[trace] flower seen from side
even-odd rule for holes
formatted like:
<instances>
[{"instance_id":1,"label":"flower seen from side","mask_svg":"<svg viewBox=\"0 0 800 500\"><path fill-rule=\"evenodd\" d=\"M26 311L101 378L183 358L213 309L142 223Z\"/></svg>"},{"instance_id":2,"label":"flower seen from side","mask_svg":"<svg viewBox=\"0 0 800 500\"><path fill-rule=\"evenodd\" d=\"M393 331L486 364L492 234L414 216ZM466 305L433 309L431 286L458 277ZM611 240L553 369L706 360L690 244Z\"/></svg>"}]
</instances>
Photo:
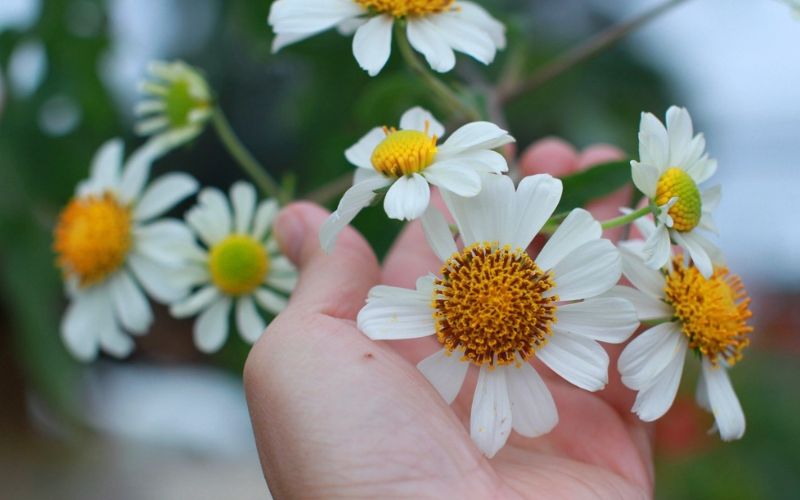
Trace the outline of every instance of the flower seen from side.
<instances>
[{"instance_id":1,"label":"flower seen from side","mask_svg":"<svg viewBox=\"0 0 800 500\"><path fill-rule=\"evenodd\" d=\"M116 138L104 144L94 157L89 178L78 185L75 196L61 212L54 234L54 248L59 266L63 272L70 303L61 323L62 337L70 353L80 360L89 361L95 358L100 350L117 357L128 356L135 344L128 334L140 335L146 333L154 319L145 291L160 302L175 300L186 293L186 286L170 278L180 264L180 260L171 250L192 237L177 220L157 218L197 190L197 182L187 174L177 173L164 175L147 186L151 163L160 153L160 149L151 142L134 152L123 167L123 142Z\"/></svg>"},{"instance_id":2,"label":"flower seen from side","mask_svg":"<svg viewBox=\"0 0 800 500\"><path fill-rule=\"evenodd\" d=\"M700 234L700 230L717 232L712 215L720 200L720 186L701 190L699 186L713 175L718 164L705 153L705 140L702 134L694 135L691 117L686 109L671 106L667 112L666 127L652 114L643 112L639 134L640 160L631 162L633 180L636 186L659 210L656 230L650 234L643 249L647 264L655 270L667 264L670 258L671 240L685 249L704 276L709 277L713 271L711 255L717 253L716 246Z\"/></svg>"},{"instance_id":3,"label":"flower seen from side","mask_svg":"<svg viewBox=\"0 0 800 500\"><path fill-rule=\"evenodd\" d=\"M530 362L535 357L572 384L589 391L600 390L607 384L609 357L598 341L614 343L624 342L639 325L633 306L626 299L598 297L616 284L621 274L620 257L612 242L601 238L601 225L584 209L573 210L535 259L525 250L556 208L562 194L561 182L546 174L524 178L516 191L510 177L485 174L484 189L472 199L445 192L445 201L456 222L465 246L459 250L443 216L431 207L422 219L428 241L443 263L439 276L421 276L414 291L386 286L374 287L357 319L359 328L373 340L411 339L434 335L442 349L418 364L418 368L449 404L458 396L470 365L480 369L472 404L470 430L473 441L485 455L492 457L503 447L512 429L531 438L549 432L559 421L552 395Z\"/></svg>"},{"instance_id":4,"label":"flower seen from side","mask_svg":"<svg viewBox=\"0 0 800 500\"><path fill-rule=\"evenodd\" d=\"M170 312L180 318L198 315L193 332L195 344L202 352L214 352L221 348L228 336L230 313L234 313L236 327L241 337L248 343L255 343L267 325L263 313L278 314L287 304L286 296L294 287L297 276L295 269L285 256L281 255L270 231L279 206L275 200L265 200L257 204L256 189L250 183L238 182L231 187L229 199L216 188L205 188L198 197L198 205L188 211L185 220L199 241L193 238L179 252L186 257L186 264L181 273L190 280L195 290L171 305Z\"/></svg>"},{"instance_id":5,"label":"flower seen from side","mask_svg":"<svg viewBox=\"0 0 800 500\"><path fill-rule=\"evenodd\" d=\"M384 208L390 219L411 220L420 217L430 203L430 184L462 196L473 196L481 191L483 172L500 173L509 170L505 158L493 149L515 141L507 132L488 122L472 122L458 129L441 145L438 140L446 133L444 127L426 110L415 106L402 116L399 129L385 127L373 129L356 144L346 151L346 158L357 167L353 185L343 196L337 209L320 229L321 246L328 251L332 249L341 230L354 219L357 214L375 200L380 192L385 190Z\"/></svg>"},{"instance_id":6,"label":"flower seen from side","mask_svg":"<svg viewBox=\"0 0 800 500\"><path fill-rule=\"evenodd\" d=\"M504 26L476 3L458 0L278 0L272 4L269 16L269 22L277 36L272 44L274 53L286 46L335 27L344 35L354 34L353 53L359 65L372 76L377 75L388 61L391 51L393 28L405 29L408 40L412 47L423 55L433 70L448 73L455 65L455 51L464 53L487 65L494 60L497 51L505 48L506 42Z\"/></svg>"}]
</instances>

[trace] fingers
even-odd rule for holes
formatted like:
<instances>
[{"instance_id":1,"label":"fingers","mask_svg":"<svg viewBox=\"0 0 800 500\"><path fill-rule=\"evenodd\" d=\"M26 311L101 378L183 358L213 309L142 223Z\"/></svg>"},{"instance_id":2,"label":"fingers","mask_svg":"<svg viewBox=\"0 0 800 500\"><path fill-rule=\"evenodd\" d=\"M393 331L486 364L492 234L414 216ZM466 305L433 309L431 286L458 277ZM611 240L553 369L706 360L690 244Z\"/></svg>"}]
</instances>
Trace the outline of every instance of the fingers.
<instances>
[{"instance_id":1,"label":"fingers","mask_svg":"<svg viewBox=\"0 0 800 500\"><path fill-rule=\"evenodd\" d=\"M620 215L619 208L628 205L630 202L632 187L628 185L600 200L590 203L586 208L599 220L605 220L616 217ZM620 160L625 158L625 154L620 149L610 145L599 144L590 147L583 151L580 155L577 162L579 170L583 170L599 164ZM606 231L605 236L613 241L617 241L620 237L623 229L619 228Z\"/></svg>"},{"instance_id":2,"label":"fingers","mask_svg":"<svg viewBox=\"0 0 800 500\"><path fill-rule=\"evenodd\" d=\"M289 205L279 215L274 226L274 233L284 253L299 268L299 280L288 307L290 311L298 310L306 314L321 313L339 318L354 319L363 304L369 289L378 283L380 274L378 263L369 245L351 226L343 230L333 252L326 254L321 248L318 237L320 227L329 215L327 211L311 203L300 202Z\"/></svg>"},{"instance_id":3,"label":"fingers","mask_svg":"<svg viewBox=\"0 0 800 500\"><path fill-rule=\"evenodd\" d=\"M520 169L524 176L540 173L547 173L559 177L574 173L578 168L578 154L573 146L559 138L549 137L537 141L526 149L520 160Z\"/></svg>"}]
</instances>

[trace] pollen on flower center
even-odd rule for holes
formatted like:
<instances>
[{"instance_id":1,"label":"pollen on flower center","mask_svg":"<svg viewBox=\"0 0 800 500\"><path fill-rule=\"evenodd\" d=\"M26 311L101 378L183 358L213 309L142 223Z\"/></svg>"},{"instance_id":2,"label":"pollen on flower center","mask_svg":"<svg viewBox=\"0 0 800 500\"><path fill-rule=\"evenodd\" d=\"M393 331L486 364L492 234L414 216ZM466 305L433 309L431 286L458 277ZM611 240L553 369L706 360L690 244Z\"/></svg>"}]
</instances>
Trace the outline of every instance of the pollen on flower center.
<instances>
[{"instance_id":1,"label":"pollen on flower center","mask_svg":"<svg viewBox=\"0 0 800 500\"><path fill-rule=\"evenodd\" d=\"M395 17L418 16L443 12L449 10L455 0L354 0L359 4L368 9L381 13L389 14Z\"/></svg>"},{"instance_id":2,"label":"pollen on flower center","mask_svg":"<svg viewBox=\"0 0 800 500\"><path fill-rule=\"evenodd\" d=\"M555 320L557 296L544 296L555 284L550 273L543 272L524 250L515 250L486 243L475 243L449 258L441 269L442 278L435 281L433 304L437 338L449 352L463 351L464 360L480 366L510 365L517 362L516 353L523 359L529 359L537 349L545 344L552 333L551 328Z\"/></svg>"},{"instance_id":3,"label":"pollen on flower center","mask_svg":"<svg viewBox=\"0 0 800 500\"><path fill-rule=\"evenodd\" d=\"M217 288L230 295L244 295L253 291L261 284L269 269L269 256L263 245L255 239L247 235L235 234L229 236L212 247L209 258L209 268L212 281Z\"/></svg>"},{"instance_id":4,"label":"pollen on flower center","mask_svg":"<svg viewBox=\"0 0 800 500\"><path fill-rule=\"evenodd\" d=\"M682 232L692 231L699 223L702 215L702 201L700 192L695 182L684 170L674 167L667 170L659 179L656 190L656 205L661 206L666 205L674 197L678 197L678 201L668 211L674 222L673 229Z\"/></svg>"},{"instance_id":5,"label":"pollen on flower center","mask_svg":"<svg viewBox=\"0 0 800 500\"><path fill-rule=\"evenodd\" d=\"M385 128L386 137L374 150L371 159L374 169L384 175L397 178L405 175L409 175L420 172L433 163L437 150L437 137L428 135L426 123L426 131L408 130L400 130Z\"/></svg>"},{"instance_id":6,"label":"pollen on flower center","mask_svg":"<svg viewBox=\"0 0 800 500\"><path fill-rule=\"evenodd\" d=\"M90 286L103 280L123 265L132 243L132 222L130 208L118 202L114 194L106 193L101 196L92 196L73 199L61 213L54 234L54 250L57 254L57 262L64 272L76 276L81 286Z\"/></svg>"},{"instance_id":7,"label":"pollen on flower center","mask_svg":"<svg viewBox=\"0 0 800 500\"><path fill-rule=\"evenodd\" d=\"M729 273L728 268L716 267L712 276L706 280L695 266L685 267L681 258L677 257L673 261L673 270L667 277L665 289L667 302L672 305L688 340L690 348L697 350L704 355L716 366L721 358L731 366L742 358L742 350L749 344L748 334L754 329L746 323L752 314L749 308L750 300L738 276Z\"/></svg>"}]
</instances>

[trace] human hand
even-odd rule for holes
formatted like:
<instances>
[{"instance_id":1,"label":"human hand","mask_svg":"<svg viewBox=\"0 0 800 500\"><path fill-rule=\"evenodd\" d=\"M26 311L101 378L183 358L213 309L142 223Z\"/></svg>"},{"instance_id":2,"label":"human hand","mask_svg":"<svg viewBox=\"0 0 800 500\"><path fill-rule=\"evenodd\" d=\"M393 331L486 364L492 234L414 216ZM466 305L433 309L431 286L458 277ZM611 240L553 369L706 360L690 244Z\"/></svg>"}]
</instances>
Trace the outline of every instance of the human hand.
<instances>
[{"instance_id":1,"label":"human hand","mask_svg":"<svg viewBox=\"0 0 800 500\"><path fill-rule=\"evenodd\" d=\"M252 351L245 370L245 383L263 470L273 493L279 497L490 497L639 498L651 495L653 480L650 432L630 411L633 395L622 386L612 360L609 387L596 394L571 386L536 360L533 364L546 381L558 408L560 422L550 434L531 440L513 433L505 447L490 461L473 445L467 429L475 376L468 379L457 400L449 407L414 365L438 348L434 337L402 342L373 342L357 330L354 320L370 288L380 283L411 288L416 278L439 268L440 263L426 243L419 221L408 225L380 268L368 244L351 227L342 233L334 252L328 256L318 247L318 228L328 215L323 209L302 202L286 208L276 222L275 232L287 256L300 268L300 280L287 310L274 321ZM549 138L529 148L522 156L521 169L525 175L544 172L562 176L590 165L619 158L619 152L607 146L595 146L579 154L562 142ZM598 219L610 216L628 200L620 192L602 204L589 207ZM609 348L613 360L620 349Z\"/></svg>"}]
</instances>

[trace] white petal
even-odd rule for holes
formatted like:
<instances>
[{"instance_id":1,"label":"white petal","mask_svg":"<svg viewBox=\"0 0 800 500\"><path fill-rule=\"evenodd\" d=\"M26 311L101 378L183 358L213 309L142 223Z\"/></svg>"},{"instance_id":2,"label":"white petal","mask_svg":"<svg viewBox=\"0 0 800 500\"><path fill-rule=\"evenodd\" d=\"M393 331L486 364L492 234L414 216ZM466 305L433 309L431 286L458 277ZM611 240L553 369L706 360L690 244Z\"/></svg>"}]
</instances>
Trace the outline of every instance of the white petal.
<instances>
[{"instance_id":1,"label":"white petal","mask_svg":"<svg viewBox=\"0 0 800 500\"><path fill-rule=\"evenodd\" d=\"M201 311L220 298L220 291L213 285L207 285L184 299L171 305L170 310L171 315L177 318L183 318L193 316L197 314Z\"/></svg>"},{"instance_id":2,"label":"white petal","mask_svg":"<svg viewBox=\"0 0 800 500\"><path fill-rule=\"evenodd\" d=\"M99 339L100 345L103 351L117 358L121 359L127 357L133 350L135 345L131 337L123 332L117 325L112 322L101 330Z\"/></svg>"},{"instance_id":3,"label":"white petal","mask_svg":"<svg viewBox=\"0 0 800 500\"><path fill-rule=\"evenodd\" d=\"M61 336L70 354L80 361L91 361L97 356L99 340L96 321L99 315L107 314L106 309L111 310L111 305L107 297L99 290L94 290L77 295L68 306L61 323Z\"/></svg>"},{"instance_id":4,"label":"white petal","mask_svg":"<svg viewBox=\"0 0 800 500\"><path fill-rule=\"evenodd\" d=\"M502 154L492 150L473 150L454 154L445 154L437 153L436 160L437 163L450 163L461 166L463 168L480 172L500 174L508 171L508 165L506 159Z\"/></svg>"},{"instance_id":5,"label":"white petal","mask_svg":"<svg viewBox=\"0 0 800 500\"><path fill-rule=\"evenodd\" d=\"M458 353L449 353L446 349L442 349L421 361L417 366L420 371L435 388L446 402L450 405L458 394L463 384L470 363L466 361L461 361L461 355Z\"/></svg>"},{"instance_id":6,"label":"white petal","mask_svg":"<svg viewBox=\"0 0 800 500\"><path fill-rule=\"evenodd\" d=\"M252 296L242 296L237 300L236 307L236 320L237 328L241 337L248 343L253 344L261 335L266 327L265 322L256 309Z\"/></svg>"},{"instance_id":7,"label":"white petal","mask_svg":"<svg viewBox=\"0 0 800 500\"><path fill-rule=\"evenodd\" d=\"M703 238L694 232L680 233L673 230L672 235L676 242L688 252L694 264L700 272L706 278L710 278L713 273L713 265L710 257L704 245L699 239Z\"/></svg>"},{"instance_id":8,"label":"white petal","mask_svg":"<svg viewBox=\"0 0 800 500\"><path fill-rule=\"evenodd\" d=\"M163 219L133 228L134 246L133 252L164 265L173 266L181 265L187 257L187 249L193 253L199 249L196 244L192 232L186 225L179 221L171 219Z\"/></svg>"},{"instance_id":9,"label":"white petal","mask_svg":"<svg viewBox=\"0 0 800 500\"><path fill-rule=\"evenodd\" d=\"M194 341L197 348L204 353L211 353L220 349L225 342L228 335L228 318L231 308L231 299L227 297L223 297L214 303L199 316L194 325Z\"/></svg>"},{"instance_id":10,"label":"white petal","mask_svg":"<svg viewBox=\"0 0 800 500\"><path fill-rule=\"evenodd\" d=\"M414 49L423 54L429 66L435 71L444 73L452 70L455 65L455 55L451 47L444 39L438 26L425 17L408 18L407 35L409 42Z\"/></svg>"},{"instance_id":11,"label":"white petal","mask_svg":"<svg viewBox=\"0 0 800 500\"><path fill-rule=\"evenodd\" d=\"M514 366L506 370L506 375L509 397L511 405L512 421L513 428L520 434L527 437L536 437L550 432L558 422L558 413L550 391L534 368L527 362L523 361L518 369Z\"/></svg>"},{"instance_id":12,"label":"white petal","mask_svg":"<svg viewBox=\"0 0 800 500\"><path fill-rule=\"evenodd\" d=\"M713 366L706 357L702 358L702 368L709 404L713 413L722 439L726 441L740 439L746 430L745 418L739 401L732 387L726 368Z\"/></svg>"},{"instance_id":13,"label":"white petal","mask_svg":"<svg viewBox=\"0 0 800 500\"><path fill-rule=\"evenodd\" d=\"M252 236L259 241L263 240L270 228L279 210L279 203L275 200L270 199L263 201L259 204L254 217Z\"/></svg>"},{"instance_id":14,"label":"white petal","mask_svg":"<svg viewBox=\"0 0 800 500\"><path fill-rule=\"evenodd\" d=\"M577 300L593 297L606 291L618 283L621 273L621 261L619 253L612 243L605 239L591 241L581 246L562 259L553 269L554 279L557 286L548 291L548 295L557 295L561 301Z\"/></svg>"},{"instance_id":15,"label":"white petal","mask_svg":"<svg viewBox=\"0 0 800 500\"><path fill-rule=\"evenodd\" d=\"M250 226L253 220L253 216L256 209L256 199L257 197L255 189L252 184L245 182L237 182L231 187L230 198L233 206L234 218L234 231L239 234L248 234L250 231Z\"/></svg>"},{"instance_id":16,"label":"white petal","mask_svg":"<svg viewBox=\"0 0 800 500\"><path fill-rule=\"evenodd\" d=\"M232 224L231 210L226 198L217 188L205 188L198 197L198 204L187 212L185 218L187 222L197 233L200 238L208 247L212 247L231 234Z\"/></svg>"},{"instance_id":17,"label":"white petal","mask_svg":"<svg viewBox=\"0 0 800 500\"><path fill-rule=\"evenodd\" d=\"M483 186L481 192L473 198L465 198L443 191L442 195L450 212L454 217L465 246L477 242L499 242L503 232L502 221L508 221L512 216L512 208L515 192L513 181L509 177L490 174L484 174L481 179Z\"/></svg>"},{"instance_id":18,"label":"white petal","mask_svg":"<svg viewBox=\"0 0 800 500\"><path fill-rule=\"evenodd\" d=\"M350 0L280 0L273 3L270 10L268 21L276 33L280 34L287 33L318 33L331 28L353 17L359 16L365 12L359 4Z\"/></svg>"},{"instance_id":19,"label":"white petal","mask_svg":"<svg viewBox=\"0 0 800 500\"><path fill-rule=\"evenodd\" d=\"M441 138L445 133L445 127L427 110L418 106L410 109L403 114L400 121L400 130L414 130L426 132L431 136L435 136Z\"/></svg>"},{"instance_id":20,"label":"white petal","mask_svg":"<svg viewBox=\"0 0 800 500\"><path fill-rule=\"evenodd\" d=\"M463 126L454 132L439 149L439 154L446 155L453 155L468 151L487 149L494 149L507 144L514 142L514 139L504 130L489 122L473 122Z\"/></svg>"},{"instance_id":21,"label":"white petal","mask_svg":"<svg viewBox=\"0 0 800 500\"><path fill-rule=\"evenodd\" d=\"M353 179L353 184L358 184L365 181L377 178L381 178L383 175L373 169L357 168L355 171Z\"/></svg>"},{"instance_id":22,"label":"white petal","mask_svg":"<svg viewBox=\"0 0 800 500\"><path fill-rule=\"evenodd\" d=\"M285 274L280 274L277 272L271 272L265 280L265 284L276 290L289 294L293 291L296 286L298 279L297 273ZM276 313L282 311L284 307L285 309L286 299L281 296L281 302L272 302L276 304L281 303L284 305L277 310L273 307L267 309Z\"/></svg>"},{"instance_id":23,"label":"white petal","mask_svg":"<svg viewBox=\"0 0 800 500\"><path fill-rule=\"evenodd\" d=\"M667 131L663 124L652 113L642 113L639 135L638 134L639 141L640 161L658 168L658 176L669 167L669 140ZM648 197L652 198L655 194L653 185L653 194L643 191Z\"/></svg>"},{"instance_id":24,"label":"white petal","mask_svg":"<svg viewBox=\"0 0 800 500\"><path fill-rule=\"evenodd\" d=\"M157 137L149 140L131 154L124 166L120 183L120 196L123 202L132 202L138 199L147 181L149 175L152 162L163 154L163 149L159 144Z\"/></svg>"},{"instance_id":25,"label":"white petal","mask_svg":"<svg viewBox=\"0 0 800 500\"><path fill-rule=\"evenodd\" d=\"M424 177L419 174L414 174L411 176L404 176L397 179L392 185L386 194L384 202L384 208L388 217L400 220L413 220L419 218L424 212L428 206L430 199L430 187Z\"/></svg>"},{"instance_id":26,"label":"white petal","mask_svg":"<svg viewBox=\"0 0 800 500\"><path fill-rule=\"evenodd\" d=\"M308 33L282 33L276 34L271 46L272 53L276 53L286 46L299 42L317 34L317 32L312 32Z\"/></svg>"},{"instance_id":27,"label":"white petal","mask_svg":"<svg viewBox=\"0 0 800 500\"><path fill-rule=\"evenodd\" d=\"M480 27L465 21L464 16L457 11L452 12L444 12L438 15L429 16L430 21L436 28L439 34L449 46L458 51L466 54L487 65L493 62L496 52L496 47L491 37Z\"/></svg>"},{"instance_id":28,"label":"white petal","mask_svg":"<svg viewBox=\"0 0 800 500\"><path fill-rule=\"evenodd\" d=\"M432 164L422 172L422 176L432 184L442 189L444 189L463 197L471 197L476 195L481 189L481 178L477 172L465 169L455 161L446 161Z\"/></svg>"},{"instance_id":29,"label":"white petal","mask_svg":"<svg viewBox=\"0 0 800 500\"><path fill-rule=\"evenodd\" d=\"M673 308L663 301L655 298L634 288L623 286L616 286L604 293L602 297L615 297L622 298L629 301L634 307L640 320L645 320L666 319L671 318L674 314Z\"/></svg>"},{"instance_id":30,"label":"white petal","mask_svg":"<svg viewBox=\"0 0 800 500\"><path fill-rule=\"evenodd\" d=\"M271 313L277 315L285 309L289 301L284 297L267 289L259 288L254 293L256 301L266 310Z\"/></svg>"},{"instance_id":31,"label":"white petal","mask_svg":"<svg viewBox=\"0 0 800 500\"><path fill-rule=\"evenodd\" d=\"M458 251L449 225L440 211L431 204L421 218L423 228L427 242L439 259L443 262Z\"/></svg>"},{"instance_id":32,"label":"white petal","mask_svg":"<svg viewBox=\"0 0 800 500\"><path fill-rule=\"evenodd\" d=\"M670 162L675 165L682 165L686 160L686 154L688 150L694 134L691 117L686 109L675 106L671 106L666 113L666 122L670 146Z\"/></svg>"},{"instance_id":33,"label":"white petal","mask_svg":"<svg viewBox=\"0 0 800 500\"><path fill-rule=\"evenodd\" d=\"M685 355L687 343L678 323L662 323L645 331L632 340L625 348L618 359L618 369L622 377L623 383L629 388L638 390L651 386L658 375L665 369L675 356Z\"/></svg>"},{"instance_id":34,"label":"white petal","mask_svg":"<svg viewBox=\"0 0 800 500\"><path fill-rule=\"evenodd\" d=\"M345 151L345 156L350 163L365 170L374 171L371 158L375 149L386 137L386 132L380 127L374 128L356 143Z\"/></svg>"},{"instance_id":35,"label":"white petal","mask_svg":"<svg viewBox=\"0 0 800 500\"><path fill-rule=\"evenodd\" d=\"M717 161L713 159L709 159L706 155L687 168L687 172L697 184L699 184L709 179L717 171L718 165Z\"/></svg>"},{"instance_id":36,"label":"white petal","mask_svg":"<svg viewBox=\"0 0 800 500\"><path fill-rule=\"evenodd\" d=\"M198 182L188 174L178 173L173 173L162 176L156 180L146 189L134 210L134 218L139 221L144 221L162 214L187 197L195 193L198 188Z\"/></svg>"},{"instance_id":37,"label":"white petal","mask_svg":"<svg viewBox=\"0 0 800 500\"><path fill-rule=\"evenodd\" d=\"M664 297L665 277L660 271L653 269L646 265L642 258L625 246L621 246L619 249L622 260L622 271L626 278L638 289L656 300L660 300Z\"/></svg>"},{"instance_id":38,"label":"white petal","mask_svg":"<svg viewBox=\"0 0 800 500\"><path fill-rule=\"evenodd\" d=\"M95 155L92 161L89 183L92 187L93 194L99 194L104 190L116 188L120 181L120 174L124 148L122 140L117 138L108 141L102 145Z\"/></svg>"},{"instance_id":39,"label":"white petal","mask_svg":"<svg viewBox=\"0 0 800 500\"><path fill-rule=\"evenodd\" d=\"M322 248L327 252L331 252L341 230L349 224L362 209L370 205L376 196L375 191L386 187L391 181L383 177L377 177L354 185L344 194L337 208L321 226L319 238Z\"/></svg>"},{"instance_id":40,"label":"white petal","mask_svg":"<svg viewBox=\"0 0 800 500\"><path fill-rule=\"evenodd\" d=\"M417 338L432 335L435 331L435 324L431 307L432 295L418 291L386 286L374 287L366 304L358 314L357 321L358 328L373 340L388 340Z\"/></svg>"},{"instance_id":41,"label":"white petal","mask_svg":"<svg viewBox=\"0 0 800 500\"><path fill-rule=\"evenodd\" d=\"M471 409L470 428L470 434L477 447L490 459L505 445L512 428L511 406L506 383L506 369L500 368L492 370L482 367L480 371Z\"/></svg>"},{"instance_id":42,"label":"white petal","mask_svg":"<svg viewBox=\"0 0 800 500\"><path fill-rule=\"evenodd\" d=\"M547 174L539 174L526 177L520 182L514 197L512 212L512 217L503 224L501 219L496 222L503 225L504 231L499 240L504 244L509 244L515 248L526 248L555 210L560 200L563 189L561 181Z\"/></svg>"},{"instance_id":43,"label":"white petal","mask_svg":"<svg viewBox=\"0 0 800 500\"><path fill-rule=\"evenodd\" d=\"M110 293L116 316L127 330L137 334L146 333L153 321L152 311L145 295L126 270L121 270L109 282Z\"/></svg>"},{"instance_id":44,"label":"white petal","mask_svg":"<svg viewBox=\"0 0 800 500\"><path fill-rule=\"evenodd\" d=\"M621 343L628 339L639 325L636 310L630 302L621 298L602 297L559 306L557 310L557 322L554 326L555 332L565 331L596 340L609 343Z\"/></svg>"},{"instance_id":45,"label":"white petal","mask_svg":"<svg viewBox=\"0 0 800 500\"><path fill-rule=\"evenodd\" d=\"M602 228L589 212L583 209L574 209L561 224L545 245L535 260L538 266L545 271L552 268L571 252L589 241L600 239L602 235Z\"/></svg>"},{"instance_id":46,"label":"white petal","mask_svg":"<svg viewBox=\"0 0 800 500\"><path fill-rule=\"evenodd\" d=\"M377 15L357 29L353 41L353 52L360 67L366 71L371 76L376 76L385 65L389 58L391 51L392 30L394 21L393 17L386 15Z\"/></svg>"},{"instance_id":47,"label":"white petal","mask_svg":"<svg viewBox=\"0 0 800 500\"><path fill-rule=\"evenodd\" d=\"M590 391L597 391L605 387L608 381L608 371L609 359L607 353L596 341L569 333L565 331L552 334L546 345L536 352L536 357L567 381L583 389Z\"/></svg>"},{"instance_id":48,"label":"white petal","mask_svg":"<svg viewBox=\"0 0 800 500\"><path fill-rule=\"evenodd\" d=\"M658 224L654 232L647 239L643 247L643 251L646 259L645 264L650 268L654 270L659 269L666 265L670 261L671 249L670 232L664 224Z\"/></svg>"},{"instance_id":49,"label":"white petal","mask_svg":"<svg viewBox=\"0 0 800 500\"><path fill-rule=\"evenodd\" d=\"M633 160L631 163L631 171L632 179L637 189L650 199L655 199L658 181L661 174L658 168L652 164L643 163Z\"/></svg>"},{"instance_id":50,"label":"white petal","mask_svg":"<svg viewBox=\"0 0 800 500\"><path fill-rule=\"evenodd\" d=\"M638 393L632 409L637 414L641 420L649 422L658 419L668 411L674 400L678 389L686 356L686 339L681 338L682 348L679 354L673 357L663 370L653 379L652 384L644 388Z\"/></svg>"},{"instance_id":51,"label":"white petal","mask_svg":"<svg viewBox=\"0 0 800 500\"><path fill-rule=\"evenodd\" d=\"M188 283L184 283L175 277L180 271L171 270L155 262L150 259L139 255L134 254L129 256L128 263L137 280L151 297L162 303L169 303L180 299L186 295Z\"/></svg>"},{"instance_id":52,"label":"white petal","mask_svg":"<svg viewBox=\"0 0 800 500\"><path fill-rule=\"evenodd\" d=\"M506 48L505 26L500 22L489 14L484 8L477 4L469 1L459 1L458 5L459 9L456 12L461 15L463 21L479 27L490 36L496 48L501 49Z\"/></svg>"}]
</instances>

